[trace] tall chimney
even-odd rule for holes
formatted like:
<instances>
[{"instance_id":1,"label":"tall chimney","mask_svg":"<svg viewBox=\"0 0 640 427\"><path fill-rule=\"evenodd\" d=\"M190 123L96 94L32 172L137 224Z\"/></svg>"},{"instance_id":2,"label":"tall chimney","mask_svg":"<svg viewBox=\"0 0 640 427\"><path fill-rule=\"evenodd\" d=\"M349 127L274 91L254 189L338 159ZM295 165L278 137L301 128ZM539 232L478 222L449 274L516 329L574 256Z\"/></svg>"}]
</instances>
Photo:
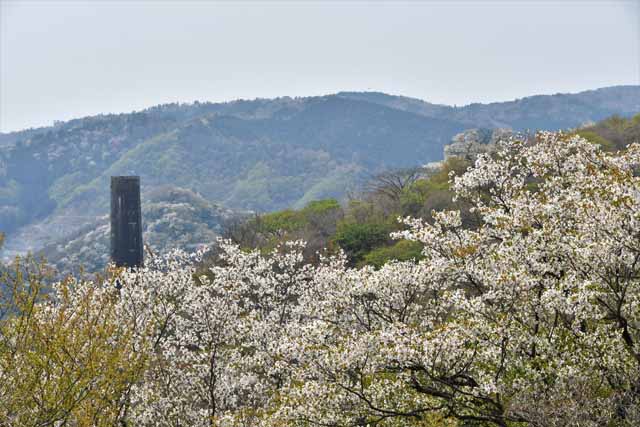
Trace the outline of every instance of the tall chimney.
<instances>
[{"instance_id":1,"label":"tall chimney","mask_svg":"<svg viewBox=\"0 0 640 427\"><path fill-rule=\"evenodd\" d=\"M143 265L143 252L140 191L140 176L111 176L111 260L119 267L139 267Z\"/></svg>"}]
</instances>

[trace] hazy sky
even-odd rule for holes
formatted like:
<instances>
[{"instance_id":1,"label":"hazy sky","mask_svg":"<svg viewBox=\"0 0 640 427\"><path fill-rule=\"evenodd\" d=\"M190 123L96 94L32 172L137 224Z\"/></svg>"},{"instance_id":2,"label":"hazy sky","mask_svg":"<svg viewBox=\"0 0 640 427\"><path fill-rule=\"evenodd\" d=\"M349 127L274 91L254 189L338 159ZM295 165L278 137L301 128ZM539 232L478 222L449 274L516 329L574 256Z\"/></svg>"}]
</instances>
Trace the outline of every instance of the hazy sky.
<instances>
[{"instance_id":1,"label":"hazy sky","mask_svg":"<svg viewBox=\"0 0 640 427\"><path fill-rule=\"evenodd\" d=\"M431 102L460 105L469 103L507 100L534 94L578 91L612 85L640 83L640 0L618 1L513 1L313 2L183 1L173 0L109 1L0 0L0 131L10 131L98 113L131 111L166 102L221 101L242 98L315 95L347 90L375 90L421 98Z\"/></svg>"}]
</instances>

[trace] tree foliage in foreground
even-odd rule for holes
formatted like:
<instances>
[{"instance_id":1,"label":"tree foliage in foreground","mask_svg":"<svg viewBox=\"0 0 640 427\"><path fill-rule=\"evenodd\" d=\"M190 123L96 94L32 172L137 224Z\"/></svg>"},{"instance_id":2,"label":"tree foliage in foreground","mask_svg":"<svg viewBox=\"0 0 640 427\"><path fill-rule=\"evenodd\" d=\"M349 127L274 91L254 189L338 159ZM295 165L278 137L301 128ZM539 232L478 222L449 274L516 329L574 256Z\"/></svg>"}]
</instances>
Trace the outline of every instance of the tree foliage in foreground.
<instances>
[{"instance_id":1,"label":"tree foliage in foreground","mask_svg":"<svg viewBox=\"0 0 640 427\"><path fill-rule=\"evenodd\" d=\"M406 217L407 230L396 232L396 237L423 244L420 261L389 262L381 267L350 268L344 255L329 257L316 264L304 263L302 242L287 243L268 256L223 242L219 262L203 275L196 270L191 257L178 253L155 259L144 269L119 273L121 288L111 302L126 338L96 334L87 344L98 340L117 353L121 342L145 356L144 370L121 397L117 421L124 425L149 426L410 426L634 426L640 423L640 182L640 144L610 154L579 137L542 133L535 142L507 141L495 157L480 156L472 169L451 179L457 199L466 201L482 221L473 228L465 227L459 211L438 211L431 222ZM3 364L1 374L13 379L11 389L0 382L0 405L24 398L19 392L24 372L7 373ZM92 396L77 413L84 414L113 389L97 369ZM111 294L109 283L82 283L67 288L70 295ZM64 381L74 370L52 372L42 383ZM109 304L88 304L87 316L95 316ZM65 304L44 305L50 313L64 312ZM57 363L54 357L40 356L45 366ZM55 298L64 297L64 287L57 287ZM31 355L30 345L19 350ZM4 328L15 317L2 320Z\"/></svg>"},{"instance_id":2,"label":"tree foliage in foreground","mask_svg":"<svg viewBox=\"0 0 640 427\"><path fill-rule=\"evenodd\" d=\"M146 369L150 346L144 334L136 335L144 331L144 325L138 330L131 322L121 321L118 293L114 286L98 285L69 278L55 285L53 291L46 288L45 281L50 274L49 268L42 262L29 257L23 259L18 258L9 266L0 266L0 426L112 426L127 416L131 389Z\"/></svg>"}]
</instances>

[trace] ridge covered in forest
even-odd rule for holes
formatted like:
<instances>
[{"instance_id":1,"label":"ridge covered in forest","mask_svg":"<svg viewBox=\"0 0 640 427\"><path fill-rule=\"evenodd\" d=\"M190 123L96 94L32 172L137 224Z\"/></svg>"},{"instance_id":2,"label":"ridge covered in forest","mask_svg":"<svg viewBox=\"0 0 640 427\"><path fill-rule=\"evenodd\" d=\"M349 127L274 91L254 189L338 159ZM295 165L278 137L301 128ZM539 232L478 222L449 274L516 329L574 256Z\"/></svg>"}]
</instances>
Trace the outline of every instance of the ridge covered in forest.
<instances>
[{"instance_id":1,"label":"ridge covered in forest","mask_svg":"<svg viewBox=\"0 0 640 427\"><path fill-rule=\"evenodd\" d=\"M368 177L389 170L408 168L442 159L443 149L453 136L466 129L503 127L520 130L572 128L613 115L628 116L639 111L640 86L620 86L573 94L534 96L511 102L451 107L426 103L420 100L371 92L345 92L319 97L244 100L222 103L167 104L128 114L110 114L59 122L55 126L0 135L0 228L7 236L5 255L50 245L94 223L107 213L110 175L141 175L143 197L163 186L177 187L229 209L265 212L289 208L300 209L313 200L332 198L343 201L348 193L360 188Z\"/></svg>"}]
</instances>

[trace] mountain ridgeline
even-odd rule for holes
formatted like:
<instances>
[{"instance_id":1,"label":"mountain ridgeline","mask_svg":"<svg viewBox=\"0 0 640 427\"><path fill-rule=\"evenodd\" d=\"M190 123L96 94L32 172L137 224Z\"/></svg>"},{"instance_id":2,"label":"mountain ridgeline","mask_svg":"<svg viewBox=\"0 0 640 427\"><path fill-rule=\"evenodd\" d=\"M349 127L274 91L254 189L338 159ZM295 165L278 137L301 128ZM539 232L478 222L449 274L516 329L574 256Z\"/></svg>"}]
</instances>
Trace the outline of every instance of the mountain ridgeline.
<instances>
[{"instance_id":1,"label":"mountain ridgeline","mask_svg":"<svg viewBox=\"0 0 640 427\"><path fill-rule=\"evenodd\" d=\"M629 116L640 111L640 86L620 86L579 93L529 97L510 102L452 107L432 104L416 99L371 92L346 92L320 97L261 99L220 103L167 104L132 113L101 115L57 123L53 126L0 135L0 230L7 235L7 249L17 251L44 246L93 224L108 212L109 177L113 175L140 175L144 199L163 186L171 186L174 192L188 192L192 199L214 201L226 209L264 211L303 207L313 200L332 198L340 200L367 177L385 170L410 167L441 160L444 146L455 134L470 128L511 128L515 130L556 129L572 128L614 115Z\"/></svg>"}]
</instances>

